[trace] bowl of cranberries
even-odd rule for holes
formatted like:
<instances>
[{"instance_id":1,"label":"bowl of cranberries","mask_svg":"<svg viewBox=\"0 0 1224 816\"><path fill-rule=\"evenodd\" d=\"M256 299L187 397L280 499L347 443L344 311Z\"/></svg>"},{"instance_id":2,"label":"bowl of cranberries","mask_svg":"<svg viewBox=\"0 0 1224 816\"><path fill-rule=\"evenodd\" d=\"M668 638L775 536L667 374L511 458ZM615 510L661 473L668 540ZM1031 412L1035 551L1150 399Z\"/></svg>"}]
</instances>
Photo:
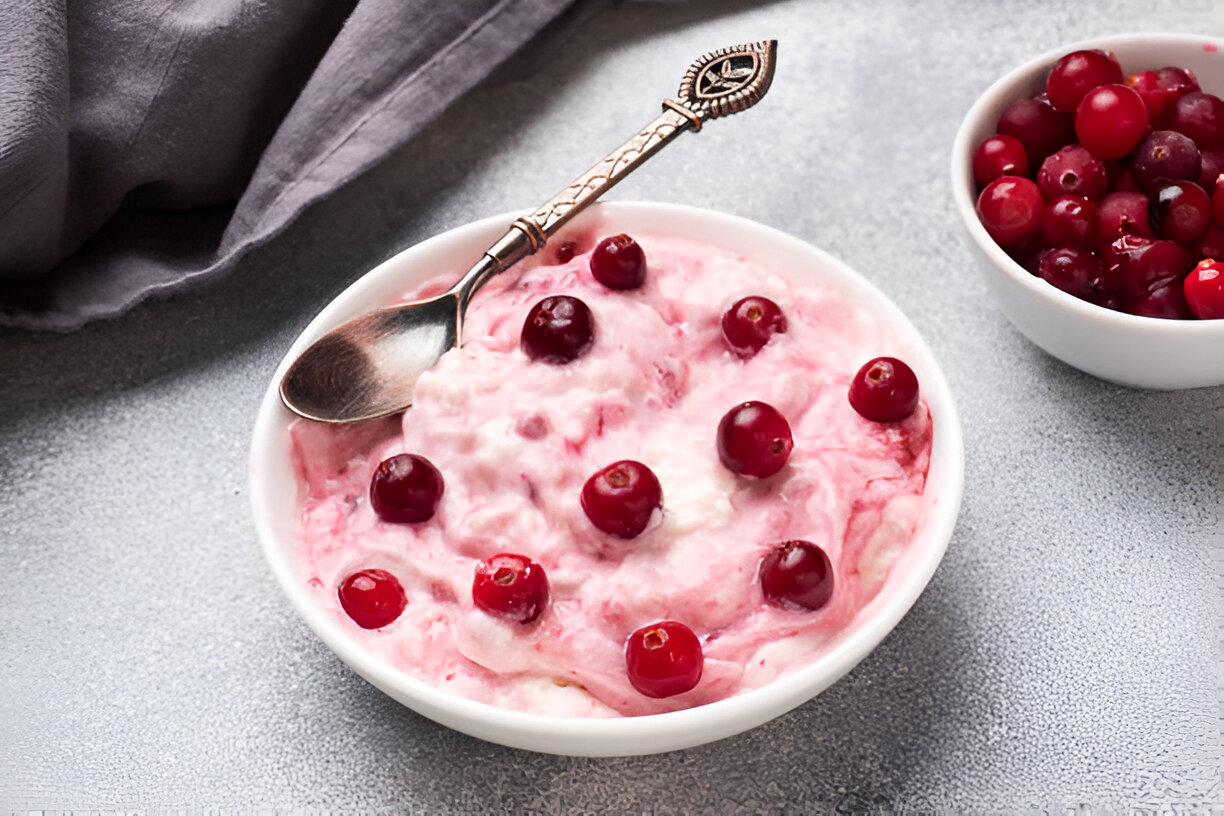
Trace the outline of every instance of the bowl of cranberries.
<instances>
[{"instance_id":1,"label":"bowl of cranberries","mask_svg":"<svg viewBox=\"0 0 1224 816\"><path fill-rule=\"evenodd\" d=\"M451 279L503 232L513 214L474 222L412 247L363 276L320 313L289 350L263 396L252 444L250 478L256 530L273 573L297 613L345 664L386 694L436 722L491 742L535 751L588 756L646 754L700 745L762 724L812 698L852 669L897 625L930 580L954 530L963 484L963 445L952 397L937 361L902 312L865 279L816 248L770 228L722 214L663 203L598 204L578 217L534 257L489 283L466 316L463 347L447 354L418 382L414 405L400 416L341 426L296 419L280 402L276 383L299 351L338 323Z\"/></svg>"},{"instance_id":2,"label":"bowl of cranberries","mask_svg":"<svg viewBox=\"0 0 1224 816\"><path fill-rule=\"evenodd\" d=\"M1140 388L1177 389L1224 385L1224 206L1224 40L1200 35L1134 33L1074 43L1047 52L1001 77L973 104L956 135L952 158L953 196L989 289L1007 318L1036 345L1072 366L1105 380Z\"/></svg>"}]
</instances>

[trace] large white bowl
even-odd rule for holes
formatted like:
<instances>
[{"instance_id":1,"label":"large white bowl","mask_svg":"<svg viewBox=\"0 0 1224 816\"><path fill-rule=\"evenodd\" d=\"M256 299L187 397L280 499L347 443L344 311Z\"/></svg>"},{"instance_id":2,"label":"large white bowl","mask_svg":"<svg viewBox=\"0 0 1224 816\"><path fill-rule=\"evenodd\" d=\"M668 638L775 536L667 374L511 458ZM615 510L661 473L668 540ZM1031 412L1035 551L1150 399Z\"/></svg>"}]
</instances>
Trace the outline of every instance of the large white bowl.
<instances>
[{"instance_id":1,"label":"large white bowl","mask_svg":"<svg viewBox=\"0 0 1224 816\"><path fill-rule=\"evenodd\" d=\"M1063 54L1082 49L1101 49L1115 52L1126 74L1173 65L1192 69L1206 92L1224 95L1224 39L1198 35L1162 34L1129 34L1071 43L1046 52L1006 74L986 90L968 112L956 136L952 152L952 187L956 207L970 236L973 254L1002 313L1029 339L1050 354L1079 369L1103 379L1130 386L1155 389L1180 389L1224 384L1224 320L1173 320L1133 316L1090 304L1064 292L1034 276L1009 257L989 236L975 213L976 196L972 170L972 155L982 140L994 134L998 118L1010 102L1042 92L1048 71Z\"/></svg>"},{"instance_id":2,"label":"large white bowl","mask_svg":"<svg viewBox=\"0 0 1224 816\"><path fill-rule=\"evenodd\" d=\"M575 221L575 229L598 224L601 230L685 236L737 252L795 280L827 280L853 294L867 312L883 320L905 349L933 416L934 444L926 490L936 500L910 548L877 597L816 663L757 690L701 707L650 716L610 719L549 717L504 710L445 692L408 676L367 652L311 598L293 554L299 540L298 483L290 461L288 428L294 418L278 399L277 384L291 361L313 340L345 319L397 300L412 284L445 270L464 270L513 220L513 214L493 217L452 230L402 252L359 279L323 310L292 346L272 378L259 411L252 444L250 478L255 524L268 562L295 609L323 641L356 672L395 699L439 723L495 743L549 753L592 756L647 754L687 747L727 737L770 720L818 694L862 660L900 620L925 587L943 555L958 513L963 485L962 437L950 390L931 352L902 313L873 286L834 258L788 235L740 218L673 205L634 203L597 205Z\"/></svg>"}]
</instances>

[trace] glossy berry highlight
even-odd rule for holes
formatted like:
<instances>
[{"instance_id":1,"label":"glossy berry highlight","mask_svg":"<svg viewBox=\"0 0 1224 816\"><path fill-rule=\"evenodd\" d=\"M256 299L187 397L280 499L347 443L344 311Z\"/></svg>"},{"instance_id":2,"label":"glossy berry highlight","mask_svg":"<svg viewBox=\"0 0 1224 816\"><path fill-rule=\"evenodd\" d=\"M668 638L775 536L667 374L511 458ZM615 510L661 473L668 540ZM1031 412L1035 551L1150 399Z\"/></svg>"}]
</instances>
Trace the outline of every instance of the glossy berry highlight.
<instances>
[{"instance_id":1,"label":"glossy berry highlight","mask_svg":"<svg viewBox=\"0 0 1224 816\"><path fill-rule=\"evenodd\" d=\"M524 322L520 338L520 347L532 360L559 365L569 363L586 353L594 342L594 321L590 308L580 299L566 295L555 295L544 298L531 308Z\"/></svg>"},{"instance_id":2,"label":"glossy berry highlight","mask_svg":"<svg viewBox=\"0 0 1224 816\"><path fill-rule=\"evenodd\" d=\"M833 594L834 584L833 566L826 553L820 548L808 541L793 540L780 543L762 559L759 571L759 578L763 594L767 602L775 606L798 610L812 611L820 609L827 604Z\"/></svg>"},{"instance_id":3,"label":"glossy berry highlight","mask_svg":"<svg viewBox=\"0 0 1224 816\"><path fill-rule=\"evenodd\" d=\"M538 563L524 556L510 553L500 553L480 562L476 567L472 590L473 603L485 613L511 623L526 624L534 622L544 612L549 600L549 583L544 570Z\"/></svg>"},{"instance_id":4,"label":"glossy berry highlight","mask_svg":"<svg viewBox=\"0 0 1224 816\"><path fill-rule=\"evenodd\" d=\"M687 692L696 687L703 673L704 657L700 640L688 626L676 621L664 620L642 627L631 634L626 643L625 655L627 675L631 685L640 693L651 698L666 698Z\"/></svg>"},{"instance_id":5,"label":"glossy berry highlight","mask_svg":"<svg viewBox=\"0 0 1224 816\"><path fill-rule=\"evenodd\" d=\"M784 467L793 448L793 439L789 423L772 405L758 401L748 401L737 406L726 413L720 422L717 434L717 449L721 460L727 468L738 475L760 478L765 478L778 472Z\"/></svg>"},{"instance_id":6,"label":"glossy berry highlight","mask_svg":"<svg viewBox=\"0 0 1224 816\"><path fill-rule=\"evenodd\" d=\"M662 507L662 488L654 472L643 463L632 460L623 460L611 464L592 475L584 484L580 501L585 514L595 527L606 533L625 539L635 538L646 529L654 512Z\"/></svg>"},{"instance_id":7,"label":"glossy berry highlight","mask_svg":"<svg viewBox=\"0 0 1224 816\"><path fill-rule=\"evenodd\" d=\"M389 457L378 465L371 480L370 493L371 506L381 520L394 523L419 523L433 518L444 491L444 480L437 468L425 457L415 454L404 453Z\"/></svg>"},{"instance_id":8,"label":"glossy berry highlight","mask_svg":"<svg viewBox=\"0 0 1224 816\"><path fill-rule=\"evenodd\" d=\"M742 358L754 356L776 334L786 333L788 322L780 307L772 300L759 296L748 296L737 301L722 315L721 324L723 336L730 349Z\"/></svg>"},{"instance_id":9,"label":"glossy berry highlight","mask_svg":"<svg viewBox=\"0 0 1224 816\"><path fill-rule=\"evenodd\" d=\"M401 615L407 604L406 595L398 579L387 571L379 569L365 569L349 575L341 583L338 589L339 601L346 614L359 626L365 629L379 629L391 624Z\"/></svg>"},{"instance_id":10,"label":"glossy berry highlight","mask_svg":"<svg viewBox=\"0 0 1224 816\"><path fill-rule=\"evenodd\" d=\"M602 239L595 247L590 257L590 269L594 278L608 288L619 290L626 290L640 287L645 281L647 265L644 251L634 238L624 233Z\"/></svg>"},{"instance_id":11,"label":"glossy berry highlight","mask_svg":"<svg viewBox=\"0 0 1224 816\"><path fill-rule=\"evenodd\" d=\"M911 415L917 406L919 397L919 382L912 369L904 362L894 357L877 357L863 364L851 382L848 394L849 401L854 410L868 420L884 423L900 421Z\"/></svg>"}]
</instances>

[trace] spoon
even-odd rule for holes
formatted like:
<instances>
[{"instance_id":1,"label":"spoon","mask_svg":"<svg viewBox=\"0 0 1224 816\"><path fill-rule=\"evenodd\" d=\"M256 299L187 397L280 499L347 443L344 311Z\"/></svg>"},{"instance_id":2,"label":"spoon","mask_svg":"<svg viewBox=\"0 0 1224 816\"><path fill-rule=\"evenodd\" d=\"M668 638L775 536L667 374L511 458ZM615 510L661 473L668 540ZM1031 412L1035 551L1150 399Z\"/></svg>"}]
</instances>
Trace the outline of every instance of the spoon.
<instances>
[{"instance_id":1,"label":"spoon","mask_svg":"<svg viewBox=\"0 0 1224 816\"><path fill-rule=\"evenodd\" d=\"M700 130L704 121L742 111L758 102L768 89L774 73L776 41L770 40L721 49L703 55L690 66L680 85L678 99L665 99L661 115L529 216L517 217L506 232L450 290L436 297L373 311L334 328L305 349L287 369L278 389L283 402L293 412L310 420L337 423L370 419L396 413L411 405L416 380L448 350L459 346L467 304L485 282L541 248L559 228L685 130Z\"/></svg>"}]
</instances>

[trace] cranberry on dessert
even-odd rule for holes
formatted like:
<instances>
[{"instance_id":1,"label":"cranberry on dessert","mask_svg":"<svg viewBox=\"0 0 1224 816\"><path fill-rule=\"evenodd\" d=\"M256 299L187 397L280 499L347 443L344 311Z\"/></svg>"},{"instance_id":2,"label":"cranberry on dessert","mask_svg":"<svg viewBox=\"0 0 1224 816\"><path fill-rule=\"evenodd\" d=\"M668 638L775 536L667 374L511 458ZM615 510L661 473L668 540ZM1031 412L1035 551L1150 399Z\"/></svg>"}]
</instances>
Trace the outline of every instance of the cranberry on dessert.
<instances>
[{"instance_id":1,"label":"cranberry on dessert","mask_svg":"<svg viewBox=\"0 0 1224 816\"><path fill-rule=\"evenodd\" d=\"M381 520L396 523L417 523L426 521L433 517L444 491L444 482L441 474L429 460L420 455L404 453L392 456L380 463L375 470L371 481L370 494L371 506Z\"/></svg>"},{"instance_id":2,"label":"cranberry on dessert","mask_svg":"<svg viewBox=\"0 0 1224 816\"><path fill-rule=\"evenodd\" d=\"M608 288L622 290L638 288L644 283L646 272L646 260L642 247L630 236L623 233L603 239L597 244L590 257L590 269L594 278Z\"/></svg>"},{"instance_id":3,"label":"cranberry on dessert","mask_svg":"<svg viewBox=\"0 0 1224 816\"><path fill-rule=\"evenodd\" d=\"M1098 157L1104 159L1114 159L1121 158L1134 149L1148 128L1147 109L1138 93L1124 84L1107 84L1094 87L1083 97L1075 113L1075 130L1081 145Z\"/></svg>"},{"instance_id":4,"label":"cranberry on dessert","mask_svg":"<svg viewBox=\"0 0 1224 816\"><path fill-rule=\"evenodd\" d=\"M1024 145L1027 156L1029 169L1039 167L1045 157L1073 141L1075 136L1072 116L1054 109L1044 97L1017 100L1006 108L998 121L996 129L999 134L1013 136Z\"/></svg>"},{"instance_id":5,"label":"cranberry on dessert","mask_svg":"<svg viewBox=\"0 0 1224 816\"><path fill-rule=\"evenodd\" d=\"M643 695L654 698L664 698L691 691L701 679L704 665L704 657L700 641L689 627L676 621L664 620L641 628L632 633L628 639L625 652L627 675L634 688Z\"/></svg>"},{"instance_id":6,"label":"cranberry on dessert","mask_svg":"<svg viewBox=\"0 0 1224 816\"><path fill-rule=\"evenodd\" d=\"M728 469L739 475L762 478L775 474L784 467L793 448L793 439L788 422L772 405L758 401L748 401L737 406L724 415L718 427L717 449L721 460Z\"/></svg>"},{"instance_id":7,"label":"cranberry on dessert","mask_svg":"<svg viewBox=\"0 0 1224 816\"><path fill-rule=\"evenodd\" d=\"M607 466L593 475L586 481L581 494L581 505L588 518L598 529L621 538L634 538L645 530L655 510L662 507L662 491L659 481L651 469L642 463L631 460L622 460Z\"/></svg>"},{"instance_id":8,"label":"cranberry on dessert","mask_svg":"<svg viewBox=\"0 0 1224 816\"><path fill-rule=\"evenodd\" d=\"M787 329L787 321L779 306L770 299L758 296L749 296L736 301L722 316L721 325L724 338L732 350L741 357L750 357L762 349L774 334L785 333Z\"/></svg>"},{"instance_id":9,"label":"cranberry on dessert","mask_svg":"<svg viewBox=\"0 0 1224 816\"><path fill-rule=\"evenodd\" d=\"M1165 182L1153 192L1149 202L1148 220L1157 234L1183 244L1190 244L1200 239L1205 233L1212 220L1212 208L1211 199L1201 187L1190 181Z\"/></svg>"},{"instance_id":10,"label":"cranberry on dessert","mask_svg":"<svg viewBox=\"0 0 1224 816\"><path fill-rule=\"evenodd\" d=\"M565 364L581 356L591 347L594 337L594 323L592 314L588 306L578 298L565 295L555 295L544 298L531 308L524 322L520 340L521 349L533 360L556 364Z\"/></svg>"},{"instance_id":11,"label":"cranberry on dessert","mask_svg":"<svg viewBox=\"0 0 1224 816\"><path fill-rule=\"evenodd\" d=\"M998 134L984 140L975 151L972 161L974 179L979 188L1004 175L1028 176L1028 164L1027 155L1023 144L1013 136Z\"/></svg>"},{"instance_id":12,"label":"cranberry on dessert","mask_svg":"<svg viewBox=\"0 0 1224 816\"><path fill-rule=\"evenodd\" d=\"M919 383L912 369L903 361L890 357L878 357L869 361L860 368L851 383L848 393L850 404L865 419L883 423L903 420L912 414L917 405L919 396Z\"/></svg>"},{"instance_id":13,"label":"cranberry on dessert","mask_svg":"<svg viewBox=\"0 0 1224 816\"><path fill-rule=\"evenodd\" d=\"M1129 158L1131 175L1139 189L1149 193L1156 188L1162 180L1197 180L1201 166L1201 154L1198 148L1190 138L1175 131L1159 130L1147 134Z\"/></svg>"},{"instance_id":14,"label":"cranberry on dessert","mask_svg":"<svg viewBox=\"0 0 1224 816\"><path fill-rule=\"evenodd\" d=\"M537 563L522 555L501 552L477 564L472 591L473 602L479 609L492 616L514 623L526 624L535 621L546 608L549 598L549 584L543 568Z\"/></svg>"},{"instance_id":15,"label":"cranberry on dessert","mask_svg":"<svg viewBox=\"0 0 1224 816\"><path fill-rule=\"evenodd\" d=\"M351 574L342 581L338 589L338 596L342 607L352 620L364 629L377 629L389 625L401 615L407 604L405 593L399 581L388 572L380 569L367 569Z\"/></svg>"},{"instance_id":16,"label":"cranberry on dessert","mask_svg":"<svg viewBox=\"0 0 1224 816\"><path fill-rule=\"evenodd\" d=\"M1036 183L1029 179L1016 176L1005 176L997 179L986 186L979 196L976 207L978 217L988 233L997 243L1006 248L1021 246L1040 231L1042 214L1045 202Z\"/></svg>"},{"instance_id":17,"label":"cranberry on dessert","mask_svg":"<svg viewBox=\"0 0 1224 816\"><path fill-rule=\"evenodd\" d=\"M832 565L825 551L810 542L799 540L791 540L778 545L762 559L758 576L766 602L779 607L803 610L818 610L828 602L834 590L834 579Z\"/></svg>"},{"instance_id":18,"label":"cranberry on dessert","mask_svg":"<svg viewBox=\"0 0 1224 816\"><path fill-rule=\"evenodd\" d=\"M1191 312L1199 319L1224 319L1224 263L1208 258L1199 262L1186 278L1184 284L1184 295Z\"/></svg>"},{"instance_id":19,"label":"cranberry on dessert","mask_svg":"<svg viewBox=\"0 0 1224 816\"><path fill-rule=\"evenodd\" d=\"M1104 163L1080 145L1068 145L1046 158L1038 171L1036 181L1045 199L1050 200L1062 195L1076 195L1092 199L1098 198L1105 193L1108 187L1108 177Z\"/></svg>"},{"instance_id":20,"label":"cranberry on dessert","mask_svg":"<svg viewBox=\"0 0 1224 816\"><path fill-rule=\"evenodd\" d=\"M1099 50L1082 50L1066 54L1057 61L1048 75L1046 90L1051 105L1058 111L1074 112L1082 99L1088 91L1100 85L1123 82L1123 72L1115 56L1111 53Z\"/></svg>"},{"instance_id":21,"label":"cranberry on dessert","mask_svg":"<svg viewBox=\"0 0 1224 816\"><path fill-rule=\"evenodd\" d=\"M1038 265L1038 275L1045 280L1061 290L1081 299L1089 299L1100 289L1102 277L1101 260L1095 253L1088 249L1080 247L1060 247L1044 253Z\"/></svg>"}]
</instances>

